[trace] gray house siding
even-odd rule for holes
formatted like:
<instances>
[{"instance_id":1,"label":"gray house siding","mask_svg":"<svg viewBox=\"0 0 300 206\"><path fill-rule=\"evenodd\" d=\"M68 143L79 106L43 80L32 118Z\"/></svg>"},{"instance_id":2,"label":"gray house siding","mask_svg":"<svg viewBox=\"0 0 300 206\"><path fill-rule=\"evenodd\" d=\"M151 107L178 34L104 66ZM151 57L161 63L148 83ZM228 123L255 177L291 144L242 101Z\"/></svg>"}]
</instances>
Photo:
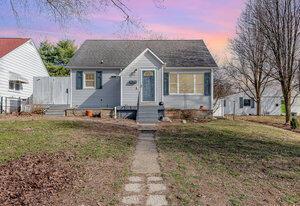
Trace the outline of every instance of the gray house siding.
<instances>
[{"instance_id":1,"label":"gray house siding","mask_svg":"<svg viewBox=\"0 0 300 206\"><path fill-rule=\"evenodd\" d=\"M120 105L120 79L112 76L116 76L120 74L120 69L88 69L90 70L84 69L72 69L71 72L71 95L71 107L88 108L112 108ZM102 89L88 89L84 88L80 90L76 90L76 71L91 72L102 71Z\"/></svg>"},{"instance_id":2,"label":"gray house siding","mask_svg":"<svg viewBox=\"0 0 300 206\"><path fill-rule=\"evenodd\" d=\"M212 105L212 98L211 96L199 95L182 95L170 94L168 95L164 95L163 100L165 107L165 108L170 109L199 109L201 105L208 109L211 109ZM176 72L183 73L190 73L188 72L197 73L211 73L211 69L199 68L181 68L183 69L177 68L168 68L168 67L164 69L164 73Z\"/></svg>"},{"instance_id":3,"label":"gray house siding","mask_svg":"<svg viewBox=\"0 0 300 206\"><path fill-rule=\"evenodd\" d=\"M153 55L148 52L145 53L138 58L133 61L122 73L121 76L122 80L122 99L121 106L137 106L138 100L139 91L142 85L141 80L142 71L145 70L152 69L156 70L156 74L155 78L156 84L156 93L155 91L156 101L152 104L158 105L159 102L162 101L162 65ZM130 84L130 81L136 81L135 85Z\"/></svg>"}]
</instances>

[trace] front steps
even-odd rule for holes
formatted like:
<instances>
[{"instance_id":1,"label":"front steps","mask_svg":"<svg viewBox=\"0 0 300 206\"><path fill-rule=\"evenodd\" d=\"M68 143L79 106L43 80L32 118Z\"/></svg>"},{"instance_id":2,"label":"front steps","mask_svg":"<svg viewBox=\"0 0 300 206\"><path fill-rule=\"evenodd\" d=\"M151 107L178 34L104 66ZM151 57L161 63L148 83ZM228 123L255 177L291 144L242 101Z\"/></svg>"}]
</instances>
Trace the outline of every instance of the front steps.
<instances>
[{"instance_id":1,"label":"front steps","mask_svg":"<svg viewBox=\"0 0 300 206\"><path fill-rule=\"evenodd\" d=\"M49 105L49 108L45 111L45 115L48 116L65 116L65 112L67 108L68 110L69 106L70 105Z\"/></svg>"},{"instance_id":2,"label":"front steps","mask_svg":"<svg viewBox=\"0 0 300 206\"><path fill-rule=\"evenodd\" d=\"M138 123L143 124L156 124L158 121L158 106L139 106L137 113L137 117L136 119Z\"/></svg>"}]
</instances>

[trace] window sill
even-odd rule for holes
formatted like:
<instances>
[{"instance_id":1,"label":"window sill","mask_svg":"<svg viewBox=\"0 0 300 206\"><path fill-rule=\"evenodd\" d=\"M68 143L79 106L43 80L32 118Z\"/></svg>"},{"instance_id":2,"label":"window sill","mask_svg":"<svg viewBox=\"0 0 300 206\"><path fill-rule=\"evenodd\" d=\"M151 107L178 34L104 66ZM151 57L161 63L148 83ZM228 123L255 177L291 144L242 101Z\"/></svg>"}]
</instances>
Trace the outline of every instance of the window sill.
<instances>
[{"instance_id":1,"label":"window sill","mask_svg":"<svg viewBox=\"0 0 300 206\"><path fill-rule=\"evenodd\" d=\"M204 96L204 94L200 93L190 93L182 94L170 93L169 96Z\"/></svg>"},{"instance_id":2,"label":"window sill","mask_svg":"<svg viewBox=\"0 0 300 206\"><path fill-rule=\"evenodd\" d=\"M23 91L21 90L8 90L8 92L17 93L21 93Z\"/></svg>"}]
</instances>

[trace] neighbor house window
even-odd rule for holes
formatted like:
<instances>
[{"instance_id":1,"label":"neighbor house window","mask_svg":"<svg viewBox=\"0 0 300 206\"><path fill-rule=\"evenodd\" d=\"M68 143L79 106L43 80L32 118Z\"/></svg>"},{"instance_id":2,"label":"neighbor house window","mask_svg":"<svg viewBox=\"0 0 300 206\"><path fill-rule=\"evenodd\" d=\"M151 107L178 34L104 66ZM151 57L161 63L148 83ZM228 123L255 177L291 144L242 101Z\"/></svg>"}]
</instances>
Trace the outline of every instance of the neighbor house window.
<instances>
[{"instance_id":1,"label":"neighbor house window","mask_svg":"<svg viewBox=\"0 0 300 206\"><path fill-rule=\"evenodd\" d=\"M9 81L9 90L17 91L21 91L23 89L22 84L21 82Z\"/></svg>"},{"instance_id":2,"label":"neighbor house window","mask_svg":"<svg viewBox=\"0 0 300 206\"><path fill-rule=\"evenodd\" d=\"M169 88L169 93L172 94L203 94L204 92L204 86L203 81L204 83L204 75L200 73L170 73Z\"/></svg>"},{"instance_id":3,"label":"neighbor house window","mask_svg":"<svg viewBox=\"0 0 300 206\"><path fill-rule=\"evenodd\" d=\"M245 107L250 106L251 106L251 99L244 99L244 106L247 106Z\"/></svg>"},{"instance_id":4,"label":"neighbor house window","mask_svg":"<svg viewBox=\"0 0 300 206\"><path fill-rule=\"evenodd\" d=\"M95 88L95 81L96 83L95 78L95 73L93 72L85 72L84 74L85 82L84 80L85 84L85 88Z\"/></svg>"},{"instance_id":5,"label":"neighbor house window","mask_svg":"<svg viewBox=\"0 0 300 206\"><path fill-rule=\"evenodd\" d=\"M14 82L10 81L9 82L9 88L10 90L14 90Z\"/></svg>"}]
</instances>

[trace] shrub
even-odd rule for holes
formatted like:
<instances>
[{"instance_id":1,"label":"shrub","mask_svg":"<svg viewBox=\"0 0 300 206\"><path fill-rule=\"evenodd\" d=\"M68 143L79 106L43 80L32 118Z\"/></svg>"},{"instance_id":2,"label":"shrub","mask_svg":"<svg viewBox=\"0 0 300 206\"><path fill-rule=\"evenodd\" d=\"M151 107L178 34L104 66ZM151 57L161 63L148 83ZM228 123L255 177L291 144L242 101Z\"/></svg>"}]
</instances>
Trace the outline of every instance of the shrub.
<instances>
[{"instance_id":1,"label":"shrub","mask_svg":"<svg viewBox=\"0 0 300 206\"><path fill-rule=\"evenodd\" d=\"M299 123L297 119L296 118L292 118L291 123L291 127L292 129L296 129L299 128Z\"/></svg>"}]
</instances>

